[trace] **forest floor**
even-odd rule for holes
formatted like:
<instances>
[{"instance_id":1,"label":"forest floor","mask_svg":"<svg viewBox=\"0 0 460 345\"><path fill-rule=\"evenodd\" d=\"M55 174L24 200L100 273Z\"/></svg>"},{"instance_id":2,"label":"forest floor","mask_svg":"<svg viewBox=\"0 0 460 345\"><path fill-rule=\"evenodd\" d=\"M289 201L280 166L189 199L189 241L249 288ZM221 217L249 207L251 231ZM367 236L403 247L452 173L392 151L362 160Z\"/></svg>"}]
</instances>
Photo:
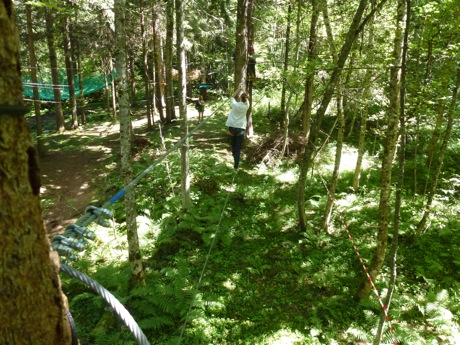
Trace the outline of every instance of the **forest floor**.
<instances>
[{"instance_id":1,"label":"forest floor","mask_svg":"<svg viewBox=\"0 0 460 345\"><path fill-rule=\"evenodd\" d=\"M274 120L262 107L254 117L255 137L245 141L240 171L234 175L231 155L225 132L226 108L211 118L211 106L205 114L206 122L190 137L190 158L192 207L188 213L182 212L180 191L181 175L179 149L172 153L136 185L138 230L145 268L146 288L134 289L130 286L124 209L121 201L113 205L112 227L95 226L97 239L74 264L75 268L86 273L130 306L130 312L155 345L177 344L185 316L190 308L190 292L199 290L189 324L185 327L184 344L255 344L264 345L297 344L371 344L381 310L375 295L358 303L351 297L364 275L361 266L337 216L331 224L330 233L313 231L320 222L327 197L319 175L330 176L334 158L334 143L325 146L317 163L318 173L312 172L306 195L309 232L299 232L296 210L299 140L291 137L288 150L290 159L282 164L277 162L282 146L282 133L272 131ZM438 211L446 217L437 221L429 232L416 242L401 238L399 252L398 287L393 299L391 315L398 337L412 344L453 344L458 337L458 252L459 244L455 206L447 205ZM76 131L52 133L55 125L51 116L46 116L48 133L44 137L48 154L41 159L42 181L42 202L47 230L52 237L83 215L87 206L102 204L124 187L119 175L119 125L113 125L107 115L93 113L88 116L88 123ZM364 259L370 259L374 250L378 194L379 168L369 169L362 193L350 193L348 186L354 172L344 167L339 186L338 204ZM88 294L78 281L62 276L64 291L68 297L82 344L108 343L117 345L132 344L132 335L121 325L113 323L102 327L105 313L104 306L96 295ZM156 120L154 131L147 131L143 112L133 114L134 142L133 175L143 171L164 153ZM180 120L162 127L162 136L168 149L180 140ZM406 219L418 216L418 207L408 198L403 211ZM379 291L386 291L389 272L386 268L376 286ZM191 106L188 114L191 132L198 124L196 112ZM343 158L344 166L353 166L349 155ZM384 343L392 343L392 335L387 330ZM215 247L209 246L212 238L217 238ZM195 286L203 277L203 284L199 289ZM417 310L427 310L426 317Z\"/></svg>"},{"instance_id":2,"label":"forest floor","mask_svg":"<svg viewBox=\"0 0 460 345\"><path fill-rule=\"evenodd\" d=\"M54 134L44 141L47 148L46 155L40 158L40 167L42 180L41 197L43 201L43 216L47 232L49 237L62 232L66 226L76 221L84 212L87 206L96 204L100 196L97 189L110 171L116 168L116 164L111 164L113 157L119 157L120 148L119 141L119 124L114 124L110 120L103 122L97 121L97 125L92 125L90 115L87 124L74 131L68 130L61 134ZM133 129L136 136L141 138L146 135L147 120L143 114L134 114ZM44 128L53 128L55 121L54 116L44 116ZM193 125L198 124L196 111L191 106L188 115ZM204 140L205 132L197 133L196 140ZM205 112L205 117L212 113L208 108ZM55 144L65 142L65 146ZM138 143L141 147L144 143ZM155 121L160 121L156 117Z\"/></svg>"}]
</instances>

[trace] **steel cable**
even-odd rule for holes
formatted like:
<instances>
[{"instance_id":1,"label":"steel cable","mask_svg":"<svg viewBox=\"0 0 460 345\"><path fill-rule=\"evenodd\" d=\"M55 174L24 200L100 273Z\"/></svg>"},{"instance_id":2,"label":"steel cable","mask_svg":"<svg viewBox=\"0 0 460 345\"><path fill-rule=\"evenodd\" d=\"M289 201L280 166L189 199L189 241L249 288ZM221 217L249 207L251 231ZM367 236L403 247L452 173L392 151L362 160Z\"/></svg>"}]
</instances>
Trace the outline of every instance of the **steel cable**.
<instances>
[{"instance_id":1,"label":"steel cable","mask_svg":"<svg viewBox=\"0 0 460 345\"><path fill-rule=\"evenodd\" d=\"M60 270L70 276L79 280L92 289L106 301L125 324L129 329L134 336L137 341L139 345L150 345L149 341L134 319L126 308L116 299L114 295L94 280L85 274L65 264L61 264Z\"/></svg>"}]
</instances>

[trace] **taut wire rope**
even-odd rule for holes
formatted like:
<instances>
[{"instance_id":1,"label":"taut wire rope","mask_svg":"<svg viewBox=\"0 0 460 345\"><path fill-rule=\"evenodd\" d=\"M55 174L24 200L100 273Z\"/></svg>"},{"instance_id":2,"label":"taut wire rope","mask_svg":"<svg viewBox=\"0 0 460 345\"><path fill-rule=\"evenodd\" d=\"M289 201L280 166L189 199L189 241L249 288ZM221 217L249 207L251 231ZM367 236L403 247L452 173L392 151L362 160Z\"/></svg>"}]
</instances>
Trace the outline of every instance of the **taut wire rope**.
<instances>
[{"instance_id":1,"label":"taut wire rope","mask_svg":"<svg viewBox=\"0 0 460 345\"><path fill-rule=\"evenodd\" d=\"M230 194L228 191L220 216L216 230L215 229L214 235L209 248L201 273L196 286L194 294L184 321L180 334L179 339L177 344L179 345L183 339L183 335L189 319L190 314L200 287L203 277L204 277L208 262L217 237L226 207L229 199ZM235 178L238 172L233 173L232 185L234 185Z\"/></svg>"},{"instance_id":2,"label":"taut wire rope","mask_svg":"<svg viewBox=\"0 0 460 345\"><path fill-rule=\"evenodd\" d=\"M182 145L188 137L192 135L212 117L228 100L224 100L214 111L212 114L205 119L185 136L153 162L150 166L141 173L123 189L117 193L100 208L93 206L87 207L84 215L77 220L75 224L69 224L66 228L64 234L71 238L60 235L55 237L56 241L52 241L52 248L57 251L61 255L67 256L71 259L77 259L73 253L73 249L80 251L86 247L87 243L84 238L95 239L95 234L85 228L94 221L103 226L110 226L104 217L111 217L112 213L107 209L123 196L128 189L132 188L156 166L161 162L171 153ZM83 282L94 290L106 300L125 323L136 338L140 345L151 345L135 321L129 313L113 295L96 282L84 274L62 263L60 270L70 276L78 279ZM208 261L217 235L230 194L228 194L219 220L218 225L210 246L196 289L198 291L207 266ZM181 331L180 342L195 300L196 294L194 294L191 304ZM236 172L233 177L232 184L234 184Z\"/></svg>"},{"instance_id":3,"label":"taut wire rope","mask_svg":"<svg viewBox=\"0 0 460 345\"><path fill-rule=\"evenodd\" d=\"M120 318L124 322L136 339L139 345L150 345L149 341L134 319L128 311L110 292L95 281L85 274L74 269L66 264L62 263L60 269L63 272L70 276L79 280L84 283L92 289L106 301Z\"/></svg>"}]
</instances>

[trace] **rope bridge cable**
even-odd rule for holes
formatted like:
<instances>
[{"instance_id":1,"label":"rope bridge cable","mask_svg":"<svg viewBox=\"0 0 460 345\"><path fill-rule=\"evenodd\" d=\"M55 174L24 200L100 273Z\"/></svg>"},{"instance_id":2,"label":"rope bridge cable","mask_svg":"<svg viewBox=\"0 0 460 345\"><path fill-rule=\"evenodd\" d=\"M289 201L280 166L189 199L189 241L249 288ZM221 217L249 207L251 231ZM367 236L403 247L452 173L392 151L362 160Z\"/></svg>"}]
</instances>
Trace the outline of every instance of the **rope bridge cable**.
<instances>
[{"instance_id":1,"label":"rope bridge cable","mask_svg":"<svg viewBox=\"0 0 460 345\"><path fill-rule=\"evenodd\" d=\"M61 264L60 270L70 276L79 280L95 291L98 294L108 303L133 334L139 345L150 345L149 341L134 319L122 304L107 290L95 281L88 276L81 272L65 264Z\"/></svg>"},{"instance_id":2,"label":"rope bridge cable","mask_svg":"<svg viewBox=\"0 0 460 345\"><path fill-rule=\"evenodd\" d=\"M184 332L188 322L191 311L193 306L199 289L206 270L209 259L217 237L226 207L229 199L230 193L227 194L217 226L217 227L210 245L200 276L197 284L195 290L197 291L193 295L193 297L188 310L183 326L182 326L178 342L178 345L182 342ZM233 186L237 173L235 171L232 181Z\"/></svg>"},{"instance_id":3,"label":"rope bridge cable","mask_svg":"<svg viewBox=\"0 0 460 345\"><path fill-rule=\"evenodd\" d=\"M325 181L321 174L316 170L328 195L331 200L333 205L336 206L336 210L342 225L347 234L348 237L357 255L359 260L376 296L383 311L385 316L385 319L389 327L390 332L392 336L392 340L394 345L398 345L392 325L391 320L388 314L388 309L384 304L379 293L369 272L356 244L354 241L349 229L345 222L343 217L336 204L335 205L335 200L327 186Z\"/></svg>"}]
</instances>

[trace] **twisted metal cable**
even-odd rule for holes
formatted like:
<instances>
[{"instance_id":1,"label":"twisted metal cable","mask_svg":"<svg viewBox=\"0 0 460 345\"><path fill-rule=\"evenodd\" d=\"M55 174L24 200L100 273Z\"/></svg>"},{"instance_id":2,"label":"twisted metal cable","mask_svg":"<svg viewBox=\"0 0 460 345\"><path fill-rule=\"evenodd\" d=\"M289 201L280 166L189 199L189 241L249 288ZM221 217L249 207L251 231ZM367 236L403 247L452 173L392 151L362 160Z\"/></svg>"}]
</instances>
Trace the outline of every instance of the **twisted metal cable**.
<instances>
[{"instance_id":1,"label":"twisted metal cable","mask_svg":"<svg viewBox=\"0 0 460 345\"><path fill-rule=\"evenodd\" d=\"M229 199L230 193L228 193L221 213L220 218L209 249L202 270L197 284L195 289L196 293L193 294L193 297L188 310L183 326L182 326L180 335L178 341L178 345L181 343L186 326L188 322L191 311L193 306L199 289L206 270L210 255L216 240L220 227L226 207ZM235 171L232 181L233 186L237 173Z\"/></svg>"},{"instance_id":2,"label":"twisted metal cable","mask_svg":"<svg viewBox=\"0 0 460 345\"><path fill-rule=\"evenodd\" d=\"M149 341L134 319L126 308L116 299L114 295L107 290L94 280L85 274L65 264L61 264L60 270L70 276L79 280L96 292L99 295L108 303L133 334L139 345L150 345Z\"/></svg>"}]
</instances>

